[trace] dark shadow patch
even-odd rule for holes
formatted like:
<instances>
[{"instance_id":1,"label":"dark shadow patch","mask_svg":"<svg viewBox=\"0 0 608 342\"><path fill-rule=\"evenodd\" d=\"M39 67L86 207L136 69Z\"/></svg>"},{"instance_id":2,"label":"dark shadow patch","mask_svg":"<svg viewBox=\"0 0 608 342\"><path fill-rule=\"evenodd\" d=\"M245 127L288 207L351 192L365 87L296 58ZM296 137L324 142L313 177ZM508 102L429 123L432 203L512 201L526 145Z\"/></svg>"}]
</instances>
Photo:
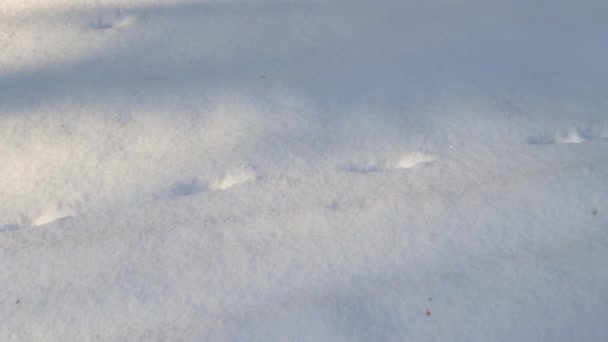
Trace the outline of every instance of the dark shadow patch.
<instances>
[{"instance_id":1,"label":"dark shadow patch","mask_svg":"<svg viewBox=\"0 0 608 342\"><path fill-rule=\"evenodd\" d=\"M5 232L9 232L18 230L20 228L18 225L14 224L6 224L8 225L4 225L0 226L0 233Z\"/></svg>"},{"instance_id":2,"label":"dark shadow patch","mask_svg":"<svg viewBox=\"0 0 608 342\"><path fill-rule=\"evenodd\" d=\"M352 164L348 164L340 168L341 171L352 173L368 174L371 173L378 173L383 171L383 168L380 167L376 165L353 164Z\"/></svg>"},{"instance_id":3,"label":"dark shadow patch","mask_svg":"<svg viewBox=\"0 0 608 342\"><path fill-rule=\"evenodd\" d=\"M546 145L555 144L555 141L556 140L541 136L531 136L533 137L529 137L526 141L529 145Z\"/></svg>"},{"instance_id":4,"label":"dark shadow patch","mask_svg":"<svg viewBox=\"0 0 608 342\"><path fill-rule=\"evenodd\" d=\"M169 191L169 197L178 197L189 196L206 191L209 186L205 183L201 183L197 178L195 178L188 182L177 182L173 183Z\"/></svg>"},{"instance_id":5,"label":"dark shadow patch","mask_svg":"<svg viewBox=\"0 0 608 342\"><path fill-rule=\"evenodd\" d=\"M102 19L98 19L100 20L95 21L89 25L90 28L94 30L107 30L113 28L114 26L112 22Z\"/></svg>"},{"instance_id":6,"label":"dark shadow patch","mask_svg":"<svg viewBox=\"0 0 608 342\"><path fill-rule=\"evenodd\" d=\"M341 206L340 205L337 201L334 201L330 203L332 204L326 205L326 209L334 211L338 211L341 210Z\"/></svg>"}]
</instances>

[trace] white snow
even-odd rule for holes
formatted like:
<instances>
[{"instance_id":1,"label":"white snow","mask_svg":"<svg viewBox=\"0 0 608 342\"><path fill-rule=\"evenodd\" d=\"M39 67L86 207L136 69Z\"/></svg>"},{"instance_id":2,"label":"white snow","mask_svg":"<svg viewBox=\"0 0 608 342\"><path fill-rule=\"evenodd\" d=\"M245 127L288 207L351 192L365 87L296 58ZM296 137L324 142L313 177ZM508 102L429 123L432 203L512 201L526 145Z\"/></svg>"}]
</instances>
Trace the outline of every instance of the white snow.
<instances>
[{"instance_id":1,"label":"white snow","mask_svg":"<svg viewBox=\"0 0 608 342\"><path fill-rule=\"evenodd\" d=\"M39 226L57 220L69 217L74 214L69 209L61 207L56 205L53 205L48 208L42 212L39 216L34 219L33 223L35 226Z\"/></svg>"},{"instance_id":2,"label":"white snow","mask_svg":"<svg viewBox=\"0 0 608 342\"><path fill-rule=\"evenodd\" d=\"M419 151L414 152L409 154L400 159L396 167L396 168L400 168L409 169L421 164L425 164L434 162L437 158L436 156L430 155L425 154Z\"/></svg>"},{"instance_id":3,"label":"white snow","mask_svg":"<svg viewBox=\"0 0 608 342\"><path fill-rule=\"evenodd\" d=\"M213 183L211 187L213 189L224 190L232 187L253 180L255 177L255 172L252 168L245 165L241 165L241 166L230 171L224 176L219 180Z\"/></svg>"},{"instance_id":4,"label":"white snow","mask_svg":"<svg viewBox=\"0 0 608 342\"><path fill-rule=\"evenodd\" d=\"M591 0L466 0L199 0L4 0L0 6L0 332L0 341L287 341L602 341L608 339L608 100L608 40L608 2Z\"/></svg>"}]
</instances>

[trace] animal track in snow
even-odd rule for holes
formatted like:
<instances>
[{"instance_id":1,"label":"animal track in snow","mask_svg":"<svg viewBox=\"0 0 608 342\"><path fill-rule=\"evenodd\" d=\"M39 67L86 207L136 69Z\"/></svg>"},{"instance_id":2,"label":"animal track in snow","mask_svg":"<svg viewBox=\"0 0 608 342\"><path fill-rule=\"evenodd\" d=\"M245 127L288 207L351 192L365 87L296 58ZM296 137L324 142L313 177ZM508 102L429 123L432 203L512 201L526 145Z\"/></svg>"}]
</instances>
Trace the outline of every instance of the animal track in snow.
<instances>
[{"instance_id":1,"label":"animal track in snow","mask_svg":"<svg viewBox=\"0 0 608 342\"><path fill-rule=\"evenodd\" d=\"M597 140L608 138L608 136L603 135L590 129L582 130L575 129L565 132L559 132L552 135L540 135L529 137L527 140L528 144L535 145L563 144L578 144L587 142Z\"/></svg>"},{"instance_id":2,"label":"animal track in snow","mask_svg":"<svg viewBox=\"0 0 608 342\"><path fill-rule=\"evenodd\" d=\"M5 225L0 225L0 233L5 232L9 232L18 230L20 228L19 225L15 224L7 224Z\"/></svg>"},{"instance_id":3,"label":"animal track in snow","mask_svg":"<svg viewBox=\"0 0 608 342\"><path fill-rule=\"evenodd\" d=\"M396 162L387 162L365 163L350 163L341 168L344 171L354 173L359 173L366 174L370 173L381 172L392 169L411 169L422 165L431 163L437 160L437 156L423 153L419 151L416 151L405 155Z\"/></svg>"},{"instance_id":4,"label":"animal track in snow","mask_svg":"<svg viewBox=\"0 0 608 342\"><path fill-rule=\"evenodd\" d=\"M137 17L134 15L130 15L119 12L112 14L105 14L101 15L89 25L92 29L97 30L106 30L125 27L133 24L137 21Z\"/></svg>"},{"instance_id":5,"label":"animal track in snow","mask_svg":"<svg viewBox=\"0 0 608 342\"><path fill-rule=\"evenodd\" d=\"M177 197L190 196L210 190L225 190L255 179L257 175L253 167L245 165L240 165L242 166L233 169L223 175L223 176L212 182L202 181L198 178L194 178L188 181L177 181L173 183L167 191L163 193L160 197Z\"/></svg>"},{"instance_id":6,"label":"animal track in snow","mask_svg":"<svg viewBox=\"0 0 608 342\"><path fill-rule=\"evenodd\" d=\"M385 167L384 165L373 164L357 163L351 163L346 165L341 169L344 171L352 173L357 173L366 174L371 173L380 172L384 171Z\"/></svg>"},{"instance_id":7,"label":"animal track in snow","mask_svg":"<svg viewBox=\"0 0 608 342\"><path fill-rule=\"evenodd\" d=\"M177 182L173 183L169 191L169 197L177 197L188 196L196 194L205 191L209 186L205 183L201 183L198 178L194 178L187 182Z\"/></svg>"}]
</instances>

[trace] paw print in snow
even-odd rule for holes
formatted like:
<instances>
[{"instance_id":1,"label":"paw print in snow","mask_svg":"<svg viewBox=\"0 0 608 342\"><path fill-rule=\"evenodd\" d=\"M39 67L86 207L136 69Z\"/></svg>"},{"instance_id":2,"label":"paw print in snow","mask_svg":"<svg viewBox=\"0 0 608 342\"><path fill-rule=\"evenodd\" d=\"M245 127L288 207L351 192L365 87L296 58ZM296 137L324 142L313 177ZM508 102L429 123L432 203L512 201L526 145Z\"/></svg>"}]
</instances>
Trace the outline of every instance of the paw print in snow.
<instances>
[{"instance_id":1,"label":"paw print in snow","mask_svg":"<svg viewBox=\"0 0 608 342\"><path fill-rule=\"evenodd\" d=\"M137 21L137 16L125 14L120 12L113 14L102 14L95 20L90 24L90 27L95 30L106 30L125 27L129 26L133 24Z\"/></svg>"},{"instance_id":2,"label":"paw print in snow","mask_svg":"<svg viewBox=\"0 0 608 342\"><path fill-rule=\"evenodd\" d=\"M535 145L567 144L578 144L607 138L606 136L596 129L590 128L585 129L574 129L567 131L558 132L552 135L538 135L530 137L527 140L528 144Z\"/></svg>"}]
</instances>

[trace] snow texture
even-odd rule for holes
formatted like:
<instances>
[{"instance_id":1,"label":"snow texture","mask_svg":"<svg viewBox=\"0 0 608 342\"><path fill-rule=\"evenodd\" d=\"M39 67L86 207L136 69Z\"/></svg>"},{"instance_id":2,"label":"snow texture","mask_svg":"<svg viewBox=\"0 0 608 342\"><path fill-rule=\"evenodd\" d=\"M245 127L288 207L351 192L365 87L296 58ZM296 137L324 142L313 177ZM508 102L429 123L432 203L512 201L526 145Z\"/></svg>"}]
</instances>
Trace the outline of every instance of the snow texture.
<instances>
[{"instance_id":1,"label":"snow texture","mask_svg":"<svg viewBox=\"0 0 608 342\"><path fill-rule=\"evenodd\" d=\"M608 339L608 49L608 2L591 0L462 0L107 0L3 0L0 11L0 341L604 341Z\"/></svg>"}]
</instances>

